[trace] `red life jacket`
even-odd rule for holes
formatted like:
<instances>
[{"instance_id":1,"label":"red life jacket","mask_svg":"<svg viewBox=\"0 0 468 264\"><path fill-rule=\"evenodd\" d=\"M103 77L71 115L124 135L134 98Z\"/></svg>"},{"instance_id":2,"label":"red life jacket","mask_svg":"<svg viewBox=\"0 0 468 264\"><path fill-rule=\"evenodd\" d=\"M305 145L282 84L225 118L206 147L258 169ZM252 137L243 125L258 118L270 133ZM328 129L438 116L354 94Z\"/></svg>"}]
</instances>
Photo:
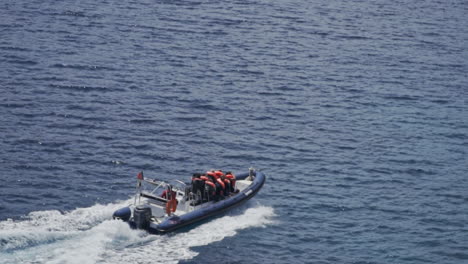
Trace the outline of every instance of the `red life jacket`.
<instances>
[{"instance_id":1,"label":"red life jacket","mask_svg":"<svg viewBox=\"0 0 468 264\"><path fill-rule=\"evenodd\" d=\"M230 185L231 184L231 180L227 178L225 178L224 181L225 185Z\"/></svg>"},{"instance_id":2,"label":"red life jacket","mask_svg":"<svg viewBox=\"0 0 468 264\"><path fill-rule=\"evenodd\" d=\"M210 180L206 180L208 181L205 181L205 185L209 185L209 186L213 187L213 191L211 195L214 195L216 191L216 185L212 182Z\"/></svg>"},{"instance_id":3,"label":"red life jacket","mask_svg":"<svg viewBox=\"0 0 468 264\"><path fill-rule=\"evenodd\" d=\"M213 171L208 171L207 170L206 175L209 176L216 178L217 176L215 172Z\"/></svg>"},{"instance_id":4,"label":"red life jacket","mask_svg":"<svg viewBox=\"0 0 468 264\"><path fill-rule=\"evenodd\" d=\"M205 174L207 175L207 179L208 177L211 181L216 182L217 178L216 174L214 172L210 171L209 171Z\"/></svg>"},{"instance_id":5,"label":"red life jacket","mask_svg":"<svg viewBox=\"0 0 468 264\"><path fill-rule=\"evenodd\" d=\"M201 176L200 179L204 181L209 181L210 179L206 176Z\"/></svg>"},{"instance_id":6,"label":"red life jacket","mask_svg":"<svg viewBox=\"0 0 468 264\"><path fill-rule=\"evenodd\" d=\"M170 194L167 189L162 193L161 197L166 199L169 200L176 200L176 193L175 191L171 191Z\"/></svg>"},{"instance_id":7,"label":"red life jacket","mask_svg":"<svg viewBox=\"0 0 468 264\"><path fill-rule=\"evenodd\" d=\"M220 184L222 189L225 190L225 185L222 179L218 178L217 177L217 182Z\"/></svg>"},{"instance_id":8,"label":"red life jacket","mask_svg":"<svg viewBox=\"0 0 468 264\"><path fill-rule=\"evenodd\" d=\"M218 171L214 171L215 175L218 175L216 176L220 177L225 174L220 170L216 170Z\"/></svg>"},{"instance_id":9,"label":"red life jacket","mask_svg":"<svg viewBox=\"0 0 468 264\"><path fill-rule=\"evenodd\" d=\"M232 187L233 188L235 187L236 179L235 175L231 173L230 174L226 174L226 178L230 180Z\"/></svg>"},{"instance_id":10,"label":"red life jacket","mask_svg":"<svg viewBox=\"0 0 468 264\"><path fill-rule=\"evenodd\" d=\"M205 176L203 176L199 178L192 178L192 183L202 181L203 181L205 180L201 178Z\"/></svg>"},{"instance_id":11,"label":"red life jacket","mask_svg":"<svg viewBox=\"0 0 468 264\"><path fill-rule=\"evenodd\" d=\"M233 190L231 182L228 178L224 178L224 180L223 180L226 187L225 192L228 193L232 192Z\"/></svg>"}]
</instances>

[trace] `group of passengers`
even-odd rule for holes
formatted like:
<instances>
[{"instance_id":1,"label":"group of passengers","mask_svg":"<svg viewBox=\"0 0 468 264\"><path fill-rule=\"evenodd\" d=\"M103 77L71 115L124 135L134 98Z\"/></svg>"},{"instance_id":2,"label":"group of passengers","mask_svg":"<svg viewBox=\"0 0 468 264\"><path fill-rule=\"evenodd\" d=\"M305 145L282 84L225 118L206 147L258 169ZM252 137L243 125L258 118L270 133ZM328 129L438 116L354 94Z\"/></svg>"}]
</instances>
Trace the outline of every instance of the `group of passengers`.
<instances>
[{"instance_id":1,"label":"group of passengers","mask_svg":"<svg viewBox=\"0 0 468 264\"><path fill-rule=\"evenodd\" d=\"M193 173L192 178L191 187L189 191L191 192L194 201L193 203L194 205L213 200L214 201L218 201L223 199L233 193L239 192L235 189L236 178L233 173L229 172L224 173L223 171L219 170L212 170L205 173Z\"/></svg>"}]
</instances>

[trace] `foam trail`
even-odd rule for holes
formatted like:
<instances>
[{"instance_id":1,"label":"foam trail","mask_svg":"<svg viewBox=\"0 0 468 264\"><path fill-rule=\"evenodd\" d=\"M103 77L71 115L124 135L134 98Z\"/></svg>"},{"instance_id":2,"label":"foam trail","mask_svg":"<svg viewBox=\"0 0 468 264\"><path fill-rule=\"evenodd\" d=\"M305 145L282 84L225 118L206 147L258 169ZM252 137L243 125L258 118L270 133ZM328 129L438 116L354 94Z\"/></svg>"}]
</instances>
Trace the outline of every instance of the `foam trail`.
<instances>
[{"instance_id":1,"label":"foam trail","mask_svg":"<svg viewBox=\"0 0 468 264\"><path fill-rule=\"evenodd\" d=\"M31 212L24 220L16 221L9 220L0 222L0 250L13 250L38 245L42 243L47 243L66 238L75 234L79 231L89 229L101 222L109 219L115 210L124 206L130 204L130 200L106 205L98 204L88 208L80 208L63 214L56 210Z\"/></svg>"},{"instance_id":2,"label":"foam trail","mask_svg":"<svg viewBox=\"0 0 468 264\"><path fill-rule=\"evenodd\" d=\"M98 204L88 208L79 208L69 212L63 213L53 210L32 212L22 220L13 221L9 220L0 222L0 264L7 263L38 263L51 262L54 253L61 247L65 245L69 245L71 241L76 243L79 239L87 234L92 234L92 230L98 228L103 225L106 226L113 225L107 222L114 222L114 225L121 225L120 229L125 228L129 230L128 225L119 221L108 221L115 210L129 204L131 200L104 205ZM102 229L96 233L103 234ZM64 263L70 263L70 261L65 261Z\"/></svg>"},{"instance_id":3,"label":"foam trail","mask_svg":"<svg viewBox=\"0 0 468 264\"><path fill-rule=\"evenodd\" d=\"M46 263L55 264L62 263L81 264L104 263L153 263L157 260L163 263L176 263L181 260L195 257L198 253L190 249L194 247L206 245L234 235L240 230L253 227L262 227L273 223L274 212L271 207L258 206L245 210L239 215L227 215L214 219L187 232L183 232L168 236L149 235L143 231L130 229L127 223L116 220L110 220L112 213L117 209L129 204L129 200L106 205L97 205L87 208L80 208L63 214L57 211L46 211L34 212L28 215L27 219L20 221L6 221L0 222L0 264L13 263Z\"/></svg>"},{"instance_id":4,"label":"foam trail","mask_svg":"<svg viewBox=\"0 0 468 264\"><path fill-rule=\"evenodd\" d=\"M271 219L275 216L273 208L261 206L247 209L243 214L234 216L229 215L219 218L213 220L197 227L188 232L180 233L170 237L166 236L161 236L144 246L135 248L127 248L121 251L115 251L108 260L108 263L155 263L156 259L160 263L176 263L181 260L191 259L199 254L190 248L207 245L211 243L223 240L226 237L234 236L240 230L253 227L264 227L275 222Z\"/></svg>"}]
</instances>

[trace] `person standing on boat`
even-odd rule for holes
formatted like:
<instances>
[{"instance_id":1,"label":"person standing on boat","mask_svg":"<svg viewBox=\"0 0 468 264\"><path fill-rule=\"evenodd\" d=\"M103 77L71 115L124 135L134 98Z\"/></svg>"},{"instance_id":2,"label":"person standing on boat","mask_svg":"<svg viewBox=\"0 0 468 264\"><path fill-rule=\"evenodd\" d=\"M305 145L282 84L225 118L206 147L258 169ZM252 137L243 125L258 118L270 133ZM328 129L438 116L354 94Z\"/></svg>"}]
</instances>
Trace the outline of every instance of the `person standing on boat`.
<instances>
[{"instance_id":1,"label":"person standing on boat","mask_svg":"<svg viewBox=\"0 0 468 264\"><path fill-rule=\"evenodd\" d=\"M167 199L168 201L166 204L166 212L168 216L172 215L170 214L176 211L177 206L178 202L176 198L176 192L172 190L172 186L170 185L168 185L166 190L162 193L161 197Z\"/></svg>"}]
</instances>

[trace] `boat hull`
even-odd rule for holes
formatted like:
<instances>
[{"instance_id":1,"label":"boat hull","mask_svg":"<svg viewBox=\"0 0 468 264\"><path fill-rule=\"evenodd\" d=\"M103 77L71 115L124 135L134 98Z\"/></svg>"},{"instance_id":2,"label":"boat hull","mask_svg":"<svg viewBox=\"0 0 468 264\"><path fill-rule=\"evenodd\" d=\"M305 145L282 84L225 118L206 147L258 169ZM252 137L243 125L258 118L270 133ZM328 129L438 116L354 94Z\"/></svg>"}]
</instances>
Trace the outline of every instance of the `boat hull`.
<instances>
[{"instance_id":1,"label":"boat hull","mask_svg":"<svg viewBox=\"0 0 468 264\"><path fill-rule=\"evenodd\" d=\"M156 234L162 234L174 231L181 228L201 221L205 219L210 218L232 209L241 205L256 195L265 183L266 177L262 172L256 171L253 173L254 179L249 186L238 193L227 198L211 204L209 205L184 214L179 216L173 216L168 218L159 224L151 223L149 227L146 229L149 233ZM237 180L243 180L249 177L249 173L243 173L235 176ZM131 219L128 222L132 228L137 228L136 222Z\"/></svg>"}]
</instances>

